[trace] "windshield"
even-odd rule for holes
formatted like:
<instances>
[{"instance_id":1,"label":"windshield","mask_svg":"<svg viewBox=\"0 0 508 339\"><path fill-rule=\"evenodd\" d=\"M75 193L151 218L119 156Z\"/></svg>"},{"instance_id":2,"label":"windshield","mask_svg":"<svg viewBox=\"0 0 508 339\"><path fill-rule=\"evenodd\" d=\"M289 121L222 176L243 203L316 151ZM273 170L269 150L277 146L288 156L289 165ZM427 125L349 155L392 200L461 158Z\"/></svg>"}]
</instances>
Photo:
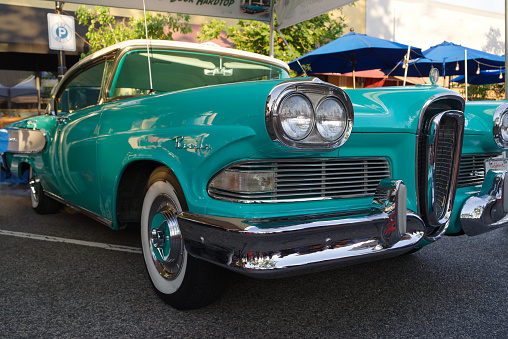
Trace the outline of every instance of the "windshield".
<instances>
[{"instance_id":1,"label":"windshield","mask_svg":"<svg viewBox=\"0 0 508 339\"><path fill-rule=\"evenodd\" d=\"M153 90L157 93L175 91L206 86L257 80L288 79L290 75L282 68L272 65L249 60L231 57L193 52L171 51L158 50L150 52L150 58L152 73ZM120 61L109 97L119 97L146 94L150 91L150 85L148 71L147 50L139 50L127 53Z\"/></svg>"}]
</instances>

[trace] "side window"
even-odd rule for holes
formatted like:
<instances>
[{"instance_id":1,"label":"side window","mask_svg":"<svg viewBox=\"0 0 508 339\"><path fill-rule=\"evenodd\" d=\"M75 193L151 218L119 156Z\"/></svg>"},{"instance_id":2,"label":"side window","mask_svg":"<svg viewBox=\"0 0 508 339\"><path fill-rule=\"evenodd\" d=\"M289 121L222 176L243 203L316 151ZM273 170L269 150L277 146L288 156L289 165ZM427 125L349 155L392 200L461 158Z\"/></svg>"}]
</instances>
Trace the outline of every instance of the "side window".
<instances>
[{"instance_id":1,"label":"side window","mask_svg":"<svg viewBox=\"0 0 508 339\"><path fill-rule=\"evenodd\" d=\"M99 99L103 77L105 63L101 63L77 74L70 82L60 94L59 96L56 109L58 114L72 112L89 106L96 105Z\"/></svg>"}]
</instances>

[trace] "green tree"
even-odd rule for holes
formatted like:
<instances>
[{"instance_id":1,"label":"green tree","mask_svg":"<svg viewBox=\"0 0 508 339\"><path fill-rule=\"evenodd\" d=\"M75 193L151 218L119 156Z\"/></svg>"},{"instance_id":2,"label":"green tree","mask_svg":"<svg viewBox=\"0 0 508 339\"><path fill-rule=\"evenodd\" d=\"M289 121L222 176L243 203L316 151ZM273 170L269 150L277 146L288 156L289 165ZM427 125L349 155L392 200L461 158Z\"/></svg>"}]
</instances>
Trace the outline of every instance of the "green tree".
<instances>
[{"instance_id":1,"label":"green tree","mask_svg":"<svg viewBox=\"0 0 508 339\"><path fill-rule=\"evenodd\" d=\"M81 5L77 10L76 14L79 24L88 26L88 31L86 34L90 48L89 54L119 42L131 39L141 39L146 38L144 22L144 17L131 18L127 20L125 18L120 21L110 14L109 7L96 6L93 10ZM190 16L181 14L154 14L147 11L146 18L149 39L173 40L172 33L180 32L186 34L192 31L189 22ZM82 53L82 58L86 55Z\"/></svg>"},{"instance_id":2,"label":"green tree","mask_svg":"<svg viewBox=\"0 0 508 339\"><path fill-rule=\"evenodd\" d=\"M341 36L345 27L344 18L339 10L339 17L334 17L333 13L327 13L281 30L281 31L297 58L315 49L320 46ZM209 22L204 23L198 35L199 41L211 40L219 37L221 32L225 31L227 38L231 40L234 44L235 48L242 50L265 55L269 55L270 39L270 32L268 24L256 21L243 20L239 20L237 24L228 28L223 20L214 19ZM274 51L274 57L287 62L295 59L281 37L276 32L275 36ZM277 25L277 19L274 23Z\"/></svg>"}]
</instances>

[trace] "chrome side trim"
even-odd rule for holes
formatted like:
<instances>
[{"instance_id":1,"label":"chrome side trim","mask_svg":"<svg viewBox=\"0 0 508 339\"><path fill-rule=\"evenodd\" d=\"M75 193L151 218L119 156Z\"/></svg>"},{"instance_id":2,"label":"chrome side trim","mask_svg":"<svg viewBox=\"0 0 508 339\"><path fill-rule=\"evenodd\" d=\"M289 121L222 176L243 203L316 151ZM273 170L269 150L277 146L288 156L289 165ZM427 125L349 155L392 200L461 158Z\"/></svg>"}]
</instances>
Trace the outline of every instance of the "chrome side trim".
<instances>
[{"instance_id":1,"label":"chrome side trim","mask_svg":"<svg viewBox=\"0 0 508 339\"><path fill-rule=\"evenodd\" d=\"M47 145L47 141L46 134L39 130L20 128L7 128L8 136L9 139L8 144L7 152L13 153L30 154L39 153L43 151Z\"/></svg>"},{"instance_id":2,"label":"chrome side trim","mask_svg":"<svg viewBox=\"0 0 508 339\"><path fill-rule=\"evenodd\" d=\"M503 140L502 135L502 129L501 122L502 124L501 118L502 118L504 114L508 114L508 103L504 103L497 108L493 116L493 134L494 140L499 148L508 148L508 140Z\"/></svg>"},{"instance_id":3,"label":"chrome side trim","mask_svg":"<svg viewBox=\"0 0 508 339\"><path fill-rule=\"evenodd\" d=\"M112 221L83 208L73 204L54 194L49 192L44 191L44 194L53 199L85 215L111 228L113 227L113 223Z\"/></svg>"},{"instance_id":4,"label":"chrome side trim","mask_svg":"<svg viewBox=\"0 0 508 339\"><path fill-rule=\"evenodd\" d=\"M460 222L465 233L469 236L475 236L508 225L508 181L507 172L503 171L495 171L491 170L487 173L480 192L467 200L462 207L460 217Z\"/></svg>"},{"instance_id":5,"label":"chrome side trim","mask_svg":"<svg viewBox=\"0 0 508 339\"><path fill-rule=\"evenodd\" d=\"M246 275L260 277L279 277L322 270L345 265L390 257L408 252L419 244L425 233L425 225L421 218L404 207L407 197L402 180L383 180L380 184L371 210L351 212L346 215L327 215L301 216L261 219L244 219L212 216L183 212L178 217L187 250L192 255Z\"/></svg>"},{"instance_id":6,"label":"chrome side trim","mask_svg":"<svg viewBox=\"0 0 508 339\"><path fill-rule=\"evenodd\" d=\"M265 121L268 133L273 141L288 147L298 150L332 150L337 148L344 144L350 137L354 122L354 111L352 103L348 95L343 90L336 86L322 81L318 79L311 79L309 80L289 80L279 84L272 89L267 99L265 110ZM307 137L299 141L295 141L286 136L279 122L278 110L282 102L289 96L295 94L300 94L306 97L312 104L315 111L320 101L327 97L331 97L339 101L344 107L346 111L346 128L343 134L338 140L331 142L326 141L320 137L316 130L315 122L313 129Z\"/></svg>"}]
</instances>

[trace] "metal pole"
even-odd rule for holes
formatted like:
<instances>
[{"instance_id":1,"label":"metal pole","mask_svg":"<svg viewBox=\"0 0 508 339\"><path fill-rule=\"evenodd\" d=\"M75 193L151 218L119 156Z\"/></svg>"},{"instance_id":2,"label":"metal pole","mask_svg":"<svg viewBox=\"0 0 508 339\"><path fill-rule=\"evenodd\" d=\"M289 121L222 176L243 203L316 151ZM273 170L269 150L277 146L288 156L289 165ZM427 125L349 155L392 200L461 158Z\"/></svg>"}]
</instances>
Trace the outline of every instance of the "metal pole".
<instances>
[{"instance_id":1,"label":"metal pole","mask_svg":"<svg viewBox=\"0 0 508 339\"><path fill-rule=\"evenodd\" d=\"M505 0L505 50L506 52L506 48L508 45L508 0ZM507 91L508 89L508 79L506 76L507 75L506 70L508 67L508 63L506 53L505 53L505 100L508 99Z\"/></svg>"},{"instance_id":2,"label":"metal pole","mask_svg":"<svg viewBox=\"0 0 508 339\"><path fill-rule=\"evenodd\" d=\"M60 50L57 52L58 56L58 80L60 81L63 77L67 70L66 68L65 59L65 55L63 50ZM56 1L55 4L55 13L60 15L62 11L64 3L65 2Z\"/></svg>"},{"instance_id":3,"label":"metal pole","mask_svg":"<svg viewBox=\"0 0 508 339\"><path fill-rule=\"evenodd\" d=\"M407 74L409 65L410 55L410 51L411 47L412 46L408 45L408 50L406 55L405 58L404 62L405 66L404 75L404 79L403 86L406 86Z\"/></svg>"},{"instance_id":4,"label":"metal pole","mask_svg":"<svg viewBox=\"0 0 508 339\"><path fill-rule=\"evenodd\" d=\"M275 17L274 13L274 1L272 0L271 2L271 6L270 11L271 11L270 30L270 44L269 55L270 57L274 57L274 21Z\"/></svg>"},{"instance_id":5,"label":"metal pole","mask_svg":"<svg viewBox=\"0 0 508 339\"><path fill-rule=\"evenodd\" d=\"M467 50L465 50L465 101L468 101L468 77L467 60Z\"/></svg>"}]
</instances>

